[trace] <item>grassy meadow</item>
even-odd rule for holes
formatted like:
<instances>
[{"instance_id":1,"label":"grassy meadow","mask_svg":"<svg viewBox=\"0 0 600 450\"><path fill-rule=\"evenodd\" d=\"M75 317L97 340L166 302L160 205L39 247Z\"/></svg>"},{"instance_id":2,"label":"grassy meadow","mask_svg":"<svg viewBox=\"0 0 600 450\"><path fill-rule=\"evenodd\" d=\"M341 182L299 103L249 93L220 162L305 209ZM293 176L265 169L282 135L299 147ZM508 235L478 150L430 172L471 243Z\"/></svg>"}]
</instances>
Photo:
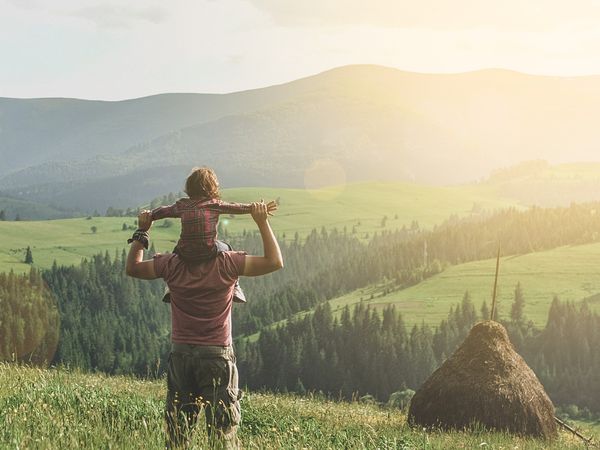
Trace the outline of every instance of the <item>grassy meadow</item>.
<instances>
[{"instance_id":1,"label":"grassy meadow","mask_svg":"<svg viewBox=\"0 0 600 450\"><path fill-rule=\"evenodd\" d=\"M539 327L545 326L550 305L555 295L563 301L580 301L586 298L591 308L600 312L600 243L576 246L568 246L541 252L503 257L501 261L497 295L498 318L507 318L514 298L514 290L517 283L521 283L526 303L525 316ZM409 326L425 323L435 327L447 317L449 310L462 300L467 289L478 310L484 301L491 305L496 259L488 259L449 267L441 273L408 288L394 290L393 283L381 283L364 287L329 301L334 315L340 317L345 305L351 308L360 302L380 310L392 304L403 316L405 323ZM252 341L258 340L259 332L248 337ZM310 312L297 313L296 317L302 317ZM287 321L283 320L272 325L277 326Z\"/></svg>"},{"instance_id":2,"label":"grassy meadow","mask_svg":"<svg viewBox=\"0 0 600 450\"><path fill-rule=\"evenodd\" d=\"M518 205L515 201L499 197L493 187L484 186L434 187L403 183L364 183L314 190L257 188L245 188L226 190L223 196L226 200L244 202L260 199L280 199L280 209L272 220L273 227L280 238L292 239L296 232L305 237L314 228L347 228L349 233L355 227L356 235L361 238L381 230L394 230L417 220L422 226L429 227L441 222L453 214L464 216L471 214L474 205L483 210L490 210ZM82 258L106 251L113 253L126 247L125 241L132 234L131 230L122 231L123 224L134 227L135 217L93 217L43 221L0 221L0 271L26 271L30 268L23 263L26 247L31 246L35 267L49 268L54 260L63 265L78 264ZM171 251L180 233L178 219L170 219L172 226L164 229L158 221L153 228L151 236L157 251ZM222 217L222 226L232 233L241 233L244 229L253 231L254 225L249 215ZM383 216L388 218L382 228ZM92 227L96 227L96 233L92 232Z\"/></svg>"},{"instance_id":3,"label":"grassy meadow","mask_svg":"<svg viewBox=\"0 0 600 450\"><path fill-rule=\"evenodd\" d=\"M149 381L124 377L110 377L60 369L36 369L0 363L0 447L8 449L54 449L58 448L107 449L142 449L147 450L164 448L163 413L165 390L165 380ZM373 404L334 402L316 397L302 397L251 392L246 394L242 402L243 418L239 434L244 449L337 449L341 448L374 449L464 449L480 448L501 449L577 449L585 447L571 435L562 431L555 443L517 437L502 433L490 433L483 430L468 433L413 430L407 426L405 413ZM196 428L193 448L207 448L208 444L203 425ZM582 424L581 430L587 435L600 438L600 431L594 423Z\"/></svg>"},{"instance_id":4,"label":"grassy meadow","mask_svg":"<svg viewBox=\"0 0 600 450\"><path fill-rule=\"evenodd\" d=\"M514 288L519 281L523 289L526 302L525 315L538 326L544 326L550 305L555 295L563 301L579 301L587 297L591 307L600 311L600 297L596 296L600 289L600 243L587 245L561 247L552 250L521 255L508 256L501 258L498 291L499 318L509 315L514 296ZM385 295L386 285L373 285L353 292L330 301L333 310L340 312L345 305L352 305L362 301L378 309L393 304L403 315L408 324L425 322L434 325L445 319L450 308L462 300L464 293L468 289L475 305L478 309L484 300L490 305L493 287L496 259L488 259L449 267L443 272L407 289L393 291Z\"/></svg>"}]
</instances>

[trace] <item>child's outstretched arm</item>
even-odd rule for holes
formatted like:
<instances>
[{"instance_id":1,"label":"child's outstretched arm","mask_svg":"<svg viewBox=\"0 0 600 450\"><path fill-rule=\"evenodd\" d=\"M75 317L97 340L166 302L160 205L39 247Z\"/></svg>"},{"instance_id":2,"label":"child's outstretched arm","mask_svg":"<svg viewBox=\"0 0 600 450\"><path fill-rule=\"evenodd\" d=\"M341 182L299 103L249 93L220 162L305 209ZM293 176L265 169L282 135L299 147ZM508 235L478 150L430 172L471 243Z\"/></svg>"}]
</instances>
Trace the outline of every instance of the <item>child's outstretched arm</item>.
<instances>
[{"instance_id":1,"label":"child's outstretched arm","mask_svg":"<svg viewBox=\"0 0 600 450\"><path fill-rule=\"evenodd\" d=\"M251 210L252 204L239 203L227 202L220 200L213 207L221 214L250 214ZM277 210L277 203L274 201L270 201L267 205L267 214L273 216L272 212Z\"/></svg>"},{"instance_id":2,"label":"child's outstretched arm","mask_svg":"<svg viewBox=\"0 0 600 450\"><path fill-rule=\"evenodd\" d=\"M179 218L180 214L176 203L171 205L165 206L161 206L154 209L150 212L150 217L152 221L161 219L166 218Z\"/></svg>"},{"instance_id":3,"label":"child's outstretched arm","mask_svg":"<svg viewBox=\"0 0 600 450\"><path fill-rule=\"evenodd\" d=\"M251 204L242 203L228 202L222 200L218 200L214 205L211 205L211 209L215 210L220 214L251 214Z\"/></svg>"}]
</instances>

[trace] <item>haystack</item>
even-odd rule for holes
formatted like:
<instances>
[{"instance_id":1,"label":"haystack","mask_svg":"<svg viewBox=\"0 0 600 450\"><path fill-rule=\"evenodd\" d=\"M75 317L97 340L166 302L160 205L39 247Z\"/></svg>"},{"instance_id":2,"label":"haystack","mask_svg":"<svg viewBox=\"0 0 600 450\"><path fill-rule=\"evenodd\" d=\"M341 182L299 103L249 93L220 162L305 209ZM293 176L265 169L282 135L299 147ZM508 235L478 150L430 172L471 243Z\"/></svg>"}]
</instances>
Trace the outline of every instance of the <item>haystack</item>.
<instances>
[{"instance_id":1,"label":"haystack","mask_svg":"<svg viewBox=\"0 0 600 450\"><path fill-rule=\"evenodd\" d=\"M522 435L551 439L557 435L557 427L554 417L554 407L538 379L509 341L505 328L497 322L483 321L474 326L463 343L443 365L433 373L413 397L409 410L409 423L414 426L433 427L444 429L468 429L477 423L488 429L511 432Z\"/></svg>"}]
</instances>

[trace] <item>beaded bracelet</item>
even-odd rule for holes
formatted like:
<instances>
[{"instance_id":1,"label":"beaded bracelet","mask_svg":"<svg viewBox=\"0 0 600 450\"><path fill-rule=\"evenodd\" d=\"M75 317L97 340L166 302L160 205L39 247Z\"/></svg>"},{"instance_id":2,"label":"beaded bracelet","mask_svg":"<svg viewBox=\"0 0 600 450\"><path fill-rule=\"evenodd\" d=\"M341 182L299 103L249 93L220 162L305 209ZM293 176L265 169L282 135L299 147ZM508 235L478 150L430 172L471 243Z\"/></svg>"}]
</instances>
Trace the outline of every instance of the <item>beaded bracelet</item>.
<instances>
[{"instance_id":1,"label":"beaded bracelet","mask_svg":"<svg viewBox=\"0 0 600 450\"><path fill-rule=\"evenodd\" d=\"M148 232L144 230L138 229L133 233L132 237L127 240L127 243L130 244L134 241L135 241L141 242L145 249L148 249L149 245L149 237Z\"/></svg>"}]
</instances>

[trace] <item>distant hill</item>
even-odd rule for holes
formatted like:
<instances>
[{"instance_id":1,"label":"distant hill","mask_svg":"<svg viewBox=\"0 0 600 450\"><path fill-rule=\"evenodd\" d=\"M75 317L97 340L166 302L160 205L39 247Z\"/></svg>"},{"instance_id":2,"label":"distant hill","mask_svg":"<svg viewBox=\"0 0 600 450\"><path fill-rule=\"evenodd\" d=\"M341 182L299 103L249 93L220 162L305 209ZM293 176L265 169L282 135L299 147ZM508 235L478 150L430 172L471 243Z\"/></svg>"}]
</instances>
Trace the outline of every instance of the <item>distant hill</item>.
<instances>
[{"instance_id":1,"label":"distant hill","mask_svg":"<svg viewBox=\"0 0 600 450\"><path fill-rule=\"evenodd\" d=\"M325 160L348 181L384 180L406 180L441 185L482 179L493 170L529 159L544 159L553 163L599 160L597 151L598 133L595 120L600 114L600 76L565 78L527 75L503 70L488 70L459 74L415 74L384 67L367 65L343 67L282 85L231 94L168 94L118 102L103 102L66 99L0 99L1 136L0 143L0 191L27 200L56 202L58 206L88 210L130 206L166 192L181 190L184 176L192 165L205 164L215 167L224 186L304 187L306 172L319 160ZM319 182L330 182L326 174Z\"/></svg>"},{"instance_id":2,"label":"distant hill","mask_svg":"<svg viewBox=\"0 0 600 450\"><path fill-rule=\"evenodd\" d=\"M536 327L544 328L554 296L558 296L561 301L578 302L586 300L591 310L600 312L600 243L561 247L550 250L503 257L501 261L498 289L498 317L502 320L509 320L511 306L514 300L514 290L517 283L521 283L525 300L524 314ZM409 327L425 324L437 326L448 317L449 310L461 302L466 291L470 293L471 299L478 310L485 301L490 308L496 260L489 259L470 262L449 267L441 273L426 279L411 287L400 289L388 280L361 288L328 301L335 317L340 317L345 307L353 308L361 303L381 312L392 304L402 314L405 322ZM295 318L301 318L313 313L314 309L296 313ZM287 318L269 326L273 329L288 322ZM247 337L253 342L259 338L260 331Z\"/></svg>"},{"instance_id":3,"label":"distant hill","mask_svg":"<svg viewBox=\"0 0 600 450\"><path fill-rule=\"evenodd\" d=\"M516 284L521 283L526 303L525 315L539 327L544 327L550 306L555 295L563 301L580 301L587 298L592 310L600 311L600 258L600 244L595 243L585 245L562 247L552 250L502 257L498 289L499 317L506 320L509 316ZM392 303L410 325L424 323L435 325L446 318L449 309L460 302L466 290L470 292L474 304L479 308L485 300L490 307L496 259L471 262L450 267L441 273L403 290L389 291L389 285L385 284L369 286L330 301L333 310L340 314L345 305L353 306L361 301L380 310Z\"/></svg>"},{"instance_id":4,"label":"distant hill","mask_svg":"<svg viewBox=\"0 0 600 450\"><path fill-rule=\"evenodd\" d=\"M71 211L59 210L43 203L4 197L0 196L0 211L4 211L5 220L15 220L17 217L21 220L42 219L42 220L66 218L72 216L75 212Z\"/></svg>"},{"instance_id":5,"label":"distant hill","mask_svg":"<svg viewBox=\"0 0 600 450\"><path fill-rule=\"evenodd\" d=\"M150 141L158 137L186 127L212 121L224 116L262 109L270 104L297 94L294 87L287 89L273 87L267 90L261 89L224 95L183 93L154 95L149 97L120 101L103 101L57 98L23 99L0 98L0 114L1 124L0 157L4 163L0 167L0 176L34 166L44 165L48 163L64 163L107 155L119 154L133 146Z\"/></svg>"},{"instance_id":6,"label":"distant hill","mask_svg":"<svg viewBox=\"0 0 600 450\"><path fill-rule=\"evenodd\" d=\"M553 166L544 161L530 161L511 167L495 171L492 175L484 184L495 188L499 196L517 199L524 205L552 206L561 205L567 205L573 202L580 202L597 201L600 197L600 163L568 163Z\"/></svg>"}]
</instances>

